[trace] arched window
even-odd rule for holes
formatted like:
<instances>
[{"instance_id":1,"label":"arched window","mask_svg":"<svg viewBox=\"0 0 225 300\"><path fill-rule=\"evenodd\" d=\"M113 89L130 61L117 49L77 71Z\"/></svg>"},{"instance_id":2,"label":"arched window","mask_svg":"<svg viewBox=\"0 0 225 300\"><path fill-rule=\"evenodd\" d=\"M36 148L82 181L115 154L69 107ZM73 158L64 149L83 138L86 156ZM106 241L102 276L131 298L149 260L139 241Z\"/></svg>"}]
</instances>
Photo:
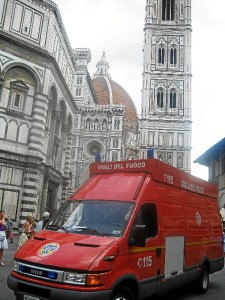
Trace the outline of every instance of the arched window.
<instances>
[{"instance_id":1,"label":"arched window","mask_svg":"<svg viewBox=\"0 0 225 300\"><path fill-rule=\"evenodd\" d=\"M157 93L157 107L159 108L163 108L163 91L161 90L160 89Z\"/></svg>"},{"instance_id":2,"label":"arched window","mask_svg":"<svg viewBox=\"0 0 225 300\"><path fill-rule=\"evenodd\" d=\"M4 118L0 118L0 129L1 127L0 134L0 138L5 138L6 128L6 120Z\"/></svg>"},{"instance_id":3,"label":"arched window","mask_svg":"<svg viewBox=\"0 0 225 300\"><path fill-rule=\"evenodd\" d=\"M76 88L76 96L81 96L81 88Z\"/></svg>"},{"instance_id":4,"label":"arched window","mask_svg":"<svg viewBox=\"0 0 225 300\"><path fill-rule=\"evenodd\" d=\"M27 124L23 124L19 127L18 142L25 144L29 143L28 142L28 140L29 128Z\"/></svg>"},{"instance_id":5,"label":"arched window","mask_svg":"<svg viewBox=\"0 0 225 300\"><path fill-rule=\"evenodd\" d=\"M175 48L171 48L170 51L170 64L175 65L177 64L177 49Z\"/></svg>"},{"instance_id":6,"label":"arched window","mask_svg":"<svg viewBox=\"0 0 225 300\"><path fill-rule=\"evenodd\" d=\"M164 64L165 62L165 50L163 46L160 46L158 50L158 64Z\"/></svg>"},{"instance_id":7,"label":"arched window","mask_svg":"<svg viewBox=\"0 0 225 300\"><path fill-rule=\"evenodd\" d=\"M118 159L118 153L114 151L112 154L112 161L117 161Z\"/></svg>"},{"instance_id":8,"label":"arched window","mask_svg":"<svg viewBox=\"0 0 225 300\"><path fill-rule=\"evenodd\" d=\"M118 144L118 140L119 139L115 138L113 140L113 148L118 148L119 142Z\"/></svg>"},{"instance_id":9,"label":"arched window","mask_svg":"<svg viewBox=\"0 0 225 300\"><path fill-rule=\"evenodd\" d=\"M119 119L115 119L114 124L114 129L119 130L120 128L120 120Z\"/></svg>"},{"instance_id":10,"label":"arched window","mask_svg":"<svg viewBox=\"0 0 225 300\"><path fill-rule=\"evenodd\" d=\"M95 119L94 125L94 129L97 130L99 130L99 123L98 119Z\"/></svg>"},{"instance_id":11,"label":"arched window","mask_svg":"<svg viewBox=\"0 0 225 300\"><path fill-rule=\"evenodd\" d=\"M103 131L107 130L107 121L104 119L102 123L102 130L105 130Z\"/></svg>"},{"instance_id":12,"label":"arched window","mask_svg":"<svg viewBox=\"0 0 225 300\"><path fill-rule=\"evenodd\" d=\"M6 134L6 139L14 141L18 140L17 139L17 135L18 127L17 123L13 120L11 120L8 125L7 136Z\"/></svg>"},{"instance_id":13,"label":"arched window","mask_svg":"<svg viewBox=\"0 0 225 300\"><path fill-rule=\"evenodd\" d=\"M86 127L85 125L86 129L90 130L90 119L87 119L86 122Z\"/></svg>"},{"instance_id":14,"label":"arched window","mask_svg":"<svg viewBox=\"0 0 225 300\"><path fill-rule=\"evenodd\" d=\"M171 91L170 94L170 108L176 108L176 92L175 91Z\"/></svg>"},{"instance_id":15,"label":"arched window","mask_svg":"<svg viewBox=\"0 0 225 300\"><path fill-rule=\"evenodd\" d=\"M77 84L82 84L82 76L77 76Z\"/></svg>"},{"instance_id":16,"label":"arched window","mask_svg":"<svg viewBox=\"0 0 225 300\"><path fill-rule=\"evenodd\" d=\"M175 16L175 0L162 0L162 20L165 21L173 21Z\"/></svg>"}]
</instances>

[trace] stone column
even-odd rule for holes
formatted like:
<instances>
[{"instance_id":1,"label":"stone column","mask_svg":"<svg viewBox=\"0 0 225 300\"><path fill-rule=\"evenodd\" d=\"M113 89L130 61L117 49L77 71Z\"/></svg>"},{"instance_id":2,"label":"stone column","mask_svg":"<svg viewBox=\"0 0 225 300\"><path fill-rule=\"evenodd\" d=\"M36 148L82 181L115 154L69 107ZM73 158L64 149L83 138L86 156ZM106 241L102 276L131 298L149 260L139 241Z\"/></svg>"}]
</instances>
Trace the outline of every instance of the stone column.
<instances>
[{"instance_id":1,"label":"stone column","mask_svg":"<svg viewBox=\"0 0 225 300\"><path fill-rule=\"evenodd\" d=\"M30 154L31 155L41 157L43 160L45 155L44 152L44 140L46 124L47 115L48 101L47 96L46 96L42 94L37 94L34 100L34 104L32 116L32 123L30 132L29 137L29 143L28 147Z\"/></svg>"}]
</instances>

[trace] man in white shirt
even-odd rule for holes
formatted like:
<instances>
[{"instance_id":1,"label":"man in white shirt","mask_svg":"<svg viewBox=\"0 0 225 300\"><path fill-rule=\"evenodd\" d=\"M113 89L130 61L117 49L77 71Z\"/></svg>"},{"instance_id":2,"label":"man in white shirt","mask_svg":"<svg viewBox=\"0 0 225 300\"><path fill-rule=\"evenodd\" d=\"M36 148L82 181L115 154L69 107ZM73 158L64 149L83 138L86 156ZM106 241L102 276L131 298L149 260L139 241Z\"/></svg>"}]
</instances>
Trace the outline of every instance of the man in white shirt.
<instances>
[{"instance_id":1,"label":"man in white shirt","mask_svg":"<svg viewBox=\"0 0 225 300\"><path fill-rule=\"evenodd\" d=\"M47 223L49 219L50 214L48 213L50 212L44 212L43 215L43 219L38 222L35 230L36 233L40 231L44 228Z\"/></svg>"}]
</instances>

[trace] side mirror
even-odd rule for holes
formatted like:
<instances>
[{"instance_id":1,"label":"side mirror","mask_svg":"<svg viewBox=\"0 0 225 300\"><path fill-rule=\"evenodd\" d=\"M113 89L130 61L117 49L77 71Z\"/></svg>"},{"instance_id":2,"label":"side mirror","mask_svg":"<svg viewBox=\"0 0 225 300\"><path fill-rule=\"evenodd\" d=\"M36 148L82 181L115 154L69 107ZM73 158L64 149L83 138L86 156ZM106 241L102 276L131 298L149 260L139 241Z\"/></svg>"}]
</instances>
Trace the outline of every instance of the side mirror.
<instances>
[{"instance_id":1,"label":"side mirror","mask_svg":"<svg viewBox=\"0 0 225 300\"><path fill-rule=\"evenodd\" d=\"M141 247L145 247L146 243L147 234L147 230L146 225L135 225L132 230L128 240L128 246L134 246Z\"/></svg>"}]
</instances>

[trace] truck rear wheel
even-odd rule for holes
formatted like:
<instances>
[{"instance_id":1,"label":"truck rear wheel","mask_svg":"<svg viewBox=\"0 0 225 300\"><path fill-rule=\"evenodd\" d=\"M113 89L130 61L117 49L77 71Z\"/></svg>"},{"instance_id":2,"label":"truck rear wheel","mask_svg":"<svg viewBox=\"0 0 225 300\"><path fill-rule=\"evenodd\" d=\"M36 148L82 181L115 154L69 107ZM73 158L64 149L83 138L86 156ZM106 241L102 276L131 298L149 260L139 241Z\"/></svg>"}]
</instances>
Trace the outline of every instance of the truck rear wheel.
<instances>
[{"instance_id":1,"label":"truck rear wheel","mask_svg":"<svg viewBox=\"0 0 225 300\"><path fill-rule=\"evenodd\" d=\"M199 279L197 280L196 285L197 292L201 293L202 294L206 293L208 289L209 283L209 271L207 267L208 266L203 266L202 269L201 274Z\"/></svg>"},{"instance_id":2,"label":"truck rear wheel","mask_svg":"<svg viewBox=\"0 0 225 300\"><path fill-rule=\"evenodd\" d=\"M135 297L133 292L128 287L124 286L121 286L119 287L115 290L111 299L112 300L135 300Z\"/></svg>"}]
</instances>

